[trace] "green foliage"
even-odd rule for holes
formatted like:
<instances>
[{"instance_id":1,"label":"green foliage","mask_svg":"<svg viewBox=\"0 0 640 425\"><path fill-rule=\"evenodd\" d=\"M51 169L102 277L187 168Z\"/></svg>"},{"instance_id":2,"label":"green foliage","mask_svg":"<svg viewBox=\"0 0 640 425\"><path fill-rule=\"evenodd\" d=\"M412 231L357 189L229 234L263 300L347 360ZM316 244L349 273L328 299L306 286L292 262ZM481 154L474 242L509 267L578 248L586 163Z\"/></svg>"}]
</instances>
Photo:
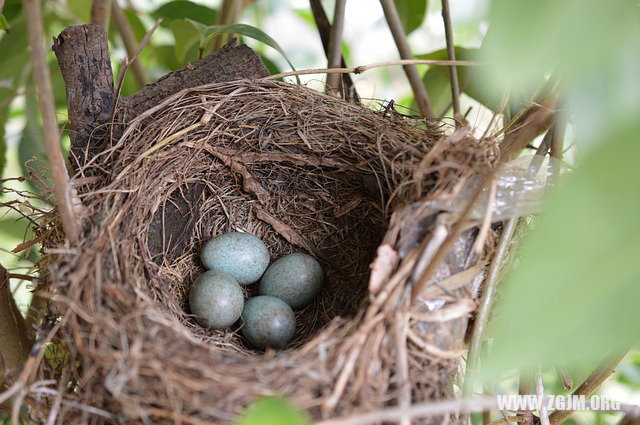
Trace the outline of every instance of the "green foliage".
<instances>
[{"instance_id":1,"label":"green foliage","mask_svg":"<svg viewBox=\"0 0 640 425\"><path fill-rule=\"evenodd\" d=\"M550 199L546 212L540 217L521 255L522 263L504 284L504 293L497 310L494 347L485 365L487 371L498 374L510 368L557 365L563 362L570 364L601 359L611 350L625 348L637 341L640 331L640 309L636 308L640 295L640 269L635 265L640 253L640 232L637 227L637 220L640 215L640 169L637 165L640 154L640 144L636 142L640 129L637 124L611 133L608 139L591 152L578 169Z\"/></svg>"},{"instance_id":2,"label":"green foliage","mask_svg":"<svg viewBox=\"0 0 640 425\"><path fill-rule=\"evenodd\" d=\"M421 25L425 18L428 7L428 0L394 0L395 5L399 16L406 34L408 35L411 33Z\"/></svg>"},{"instance_id":3,"label":"green foliage","mask_svg":"<svg viewBox=\"0 0 640 425\"><path fill-rule=\"evenodd\" d=\"M3 30L8 31L9 29L9 24L4 14L0 14L0 30Z\"/></svg>"},{"instance_id":4,"label":"green foliage","mask_svg":"<svg viewBox=\"0 0 640 425\"><path fill-rule=\"evenodd\" d=\"M90 22L91 5L92 1L80 0L66 0L66 2L70 12L79 20L82 22Z\"/></svg>"},{"instance_id":5,"label":"green foliage","mask_svg":"<svg viewBox=\"0 0 640 425\"><path fill-rule=\"evenodd\" d=\"M311 425L310 420L300 411L284 399L275 397L268 397L259 399L249 406L243 415L238 418L235 425Z\"/></svg>"},{"instance_id":6,"label":"green foliage","mask_svg":"<svg viewBox=\"0 0 640 425\"><path fill-rule=\"evenodd\" d=\"M431 66L423 76L423 82L426 88L433 106L436 115L440 115L446 112L451 106L452 103L449 68L445 66ZM474 67L460 66L457 69L460 91L468 95L492 110L497 110L500 106L500 98L494 95L486 89L486 85ZM480 55L480 49L469 49L457 46L455 52L457 60L466 60L475 61ZM442 49L429 53L420 55L416 55L416 59L437 60L445 60L449 58L446 49Z\"/></svg>"},{"instance_id":7,"label":"green foliage","mask_svg":"<svg viewBox=\"0 0 640 425\"><path fill-rule=\"evenodd\" d=\"M150 14L154 19L163 18L162 26L169 27L175 20L186 19L190 19L205 25L212 25L216 22L217 14L216 10L210 8L203 5L184 0L178 0L174 1L171 1L162 5Z\"/></svg>"}]
</instances>

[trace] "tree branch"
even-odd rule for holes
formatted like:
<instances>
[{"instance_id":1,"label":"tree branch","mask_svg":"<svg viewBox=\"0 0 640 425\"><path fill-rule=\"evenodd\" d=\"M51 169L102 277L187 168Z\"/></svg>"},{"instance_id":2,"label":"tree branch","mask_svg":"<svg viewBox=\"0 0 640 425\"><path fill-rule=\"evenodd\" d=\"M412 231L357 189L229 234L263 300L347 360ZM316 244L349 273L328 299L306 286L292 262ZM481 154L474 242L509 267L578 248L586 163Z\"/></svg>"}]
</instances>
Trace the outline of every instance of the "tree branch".
<instances>
[{"instance_id":1,"label":"tree branch","mask_svg":"<svg viewBox=\"0 0 640 425\"><path fill-rule=\"evenodd\" d=\"M456 60L451 20L449 5L449 0L442 0L442 14L444 23L447 49L448 59L454 61ZM456 121L462 118L460 111L459 88L459 84L456 65L451 65L449 68L453 110Z\"/></svg>"},{"instance_id":2,"label":"tree branch","mask_svg":"<svg viewBox=\"0 0 640 425\"><path fill-rule=\"evenodd\" d=\"M231 25L237 21L240 10L240 1L236 0L224 0L218 14L217 25ZM228 43L230 34L218 34L213 39L211 49L211 53L215 53Z\"/></svg>"},{"instance_id":3,"label":"tree branch","mask_svg":"<svg viewBox=\"0 0 640 425\"><path fill-rule=\"evenodd\" d=\"M114 0L112 6L112 16L125 46L129 59L134 56L138 43L136 40L135 35L124 12L120 6L117 0ZM139 60L130 63L131 69L135 80L138 87L142 87L148 84L149 80L147 75Z\"/></svg>"},{"instance_id":4,"label":"tree branch","mask_svg":"<svg viewBox=\"0 0 640 425\"><path fill-rule=\"evenodd\" d=\"M413 59L404 31L403 27L393 0L380 0L383 8L384 14L398 49L401 58L407 60ZM415 65L405 65L404 69L412 89L418 107L422 115L430 119L434 118L433 110L425 87Z\"/></svg>"},{"instance_id":5,"label":"tree branch","mask_svg":"<svg viewBox=\"0 0 640 425\"><path fill-rule=\"evenodd\" d=\"M346 0L336 0L333 21L330 34L328 54L327 53L328 63L327 69L335 68L341 66L342 52L342 38L344 23L345 8ZM340 78L339 74L327 74L327 85L329 90L339 94L340 84Z\"/></svg>"},{"instance_id":6,"label":"tree branch","mask_svg":"<svg viewBox=\"0 0 640 425\"><path fill-rule=\"evenodd\" d=\"M108 31L109 19L110 11L111 13L112 0L93 0L91 9L90 18L90 22L103 28Z\"/></svg>"},{"instance_id":7,"label":"tree branch","mask_svg":"<svg viewBox=\"0 0 640 425\"><path fill-rule=\"evenodd\" d=\"M54 183L54 193L57 200L57 206L66 236L71 242L75 241L80 232L80 227L76 217L75 207L80 205L70 184L64 160L61 152L59 131L56 119L52 87L43 42L43 33L40 0L24 0L24 5L33 69L33 76L36 84L38 99L43 121L43 135L46 152Z\"/></svg>"},{"instance_id":8,"label":"tree branch","mask_svg":"<svg viewBox=\"0 0 640 425\"><path fill-rule=\"evenodd\" d=\"M325 55L329 56L329 43L331 27L327 16L319 0L310 0L310 7L319 32ZM350 74L345 72L342 76L342 84L340 87L344 100L353 100L359 103L359 98ZM345 68L347 67L343 56L342 55L340 67Z\"/></svg>"}]
</instances>

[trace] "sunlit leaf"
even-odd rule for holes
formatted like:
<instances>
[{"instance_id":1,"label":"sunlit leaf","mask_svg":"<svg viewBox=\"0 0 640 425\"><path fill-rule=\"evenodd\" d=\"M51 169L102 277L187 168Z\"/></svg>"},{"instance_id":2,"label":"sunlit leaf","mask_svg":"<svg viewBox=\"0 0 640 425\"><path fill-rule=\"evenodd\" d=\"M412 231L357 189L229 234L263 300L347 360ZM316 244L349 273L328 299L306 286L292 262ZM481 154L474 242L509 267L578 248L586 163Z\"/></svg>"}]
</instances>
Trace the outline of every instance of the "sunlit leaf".
<instances>
[{"instance_id":1,"label":"sunlit leaf","mask_svg":"<svg viewBox=\"0 0 640 425\"><path fill-rule=\"evenodd\" d=\"M194 44L199 43L202 39L200 32L195 28L193 24L189 21L181 19L182 20L175 20L170 26L176 41L175 46L176 58L180 63L184 63L189 50Z\"/></svg>"},{"instance_id":2,"label":"sunlit leaf","mask_svg":"<svg viewBox=\"0 0 640 425\"><path fill-rule=\"evenodd\" d=\"M236 425L311 425L309 419L301 412L284 399L273 397L268 398L263 398L255 402L247 408L246 412L236 421Z\"/></svg>"},{"instance_id":3,"label":"sunlit leaf","mask_svg":"<svg viewBox=\"0 0 640 425\"><path fill-rule=\"evenodd\" d=\"M176 20L188 18L206 25L213 25L216 21L217 11L201 4L199 4L184 0L179 0L175 1L171 1L162 5L150 14L154 19L163 18L162 26L169 27Z\"/></svg>"},{"instance_id":4,"label":"sunlit leaf","mask_svg":"<svg viewBox=\"0 0 640 425\"><path fill-rule=\"evenodd\" d=\"M399 16L406 34L408 35L420 26L424 20L428 6L428 0L394 0L395 5Z\"/></svg>"},{"instance_id":5,"label":"sunlit leaf","mask_svg":"<svg viewBox=\"0 0 640 425\"><path fill-rule=\"evenodd\" d=\"M607 139L590 152L579 167L550 198L545 212L538 220L520 255L520 265L503 284L504 291L496 310L497 319L493 330L495 338L491 355L486 359L484 373L497 376L506 370L517 367L531 367L564 364L569 365L602 359L609 351L626 347L640 339L640 310L637 305L640 298L640 269L636 266L640 253L640 230L637 225L640 214L640 170L638 166L640 125L634 123L628 128L612 130Z\"/></svg>"},{"instance_id":6,"label":"sunlit leaf","mask_svg":"<svg viewBox=\"0 0 640 425\"><path fill-rule=\"evenodd\" d=\"M4 14L0 14L0 30L9 30L9 24Z\"/></svg>"}]
</instances>

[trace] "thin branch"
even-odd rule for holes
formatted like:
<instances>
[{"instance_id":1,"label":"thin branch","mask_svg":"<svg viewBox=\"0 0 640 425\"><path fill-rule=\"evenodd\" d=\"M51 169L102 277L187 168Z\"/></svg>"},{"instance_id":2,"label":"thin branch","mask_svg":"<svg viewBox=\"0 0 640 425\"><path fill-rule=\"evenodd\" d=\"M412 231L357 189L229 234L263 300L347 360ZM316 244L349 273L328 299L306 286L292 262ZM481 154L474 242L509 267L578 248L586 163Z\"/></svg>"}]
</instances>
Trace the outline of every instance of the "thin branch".
<instances>
[{"instance_id":1,"label":"thin branch","mask_svg":"<svg viewBox=\"0 0 640 425\"><path fill-rule=\"evenodd\" d=\"M410 60L401 60L380 62L354 67L334 68L330 69L324 68L309 69L285 72L278 74L271 75L264 78L269 80L298 75L321 74L330 74L334 73L343 74L351 73L360 74L365 72L371 69L390 66L423 64L428 65L440 65L447 66L451 65L464 66L477 66L479 63L472 61L467 61L431 60L418 60L412 59Z\"/></svg>"},{"instance_id":2,"label":"thin branch","mask_svg":"<svg viewBox=\"0 0 640 425\"><path fill-rule=\"evenodd\" d=\"M217 25L230 25L236 22L239 14L241 1L235 0L224 0L218 14ZM219 34L214 37L211 48L211 53L214 53L222 48L228 41L231 34Z\"/></svg>"},{"instance_id":3,"label":"thin branch","mask_svg":"<svg viewBox=\"0 0 640 425\"><path fill-rule=\"evenodd\" d=\"M111 11L112 4L112 0L93 0L91 9L90 18L91 23L100 26L108 31L109 20L109 16Z\"/></svg>"},{"instance_id":4,"label":"thin branch","mask_svg":"<svg viewBox=\"0 0 640 425\"><path fill-rule=\"evenodd\" d=\"M5 4L5 0L0 0L0 15L1 15Z\"/></svg>"},{"instance_id":5,"label":"thin branch","mask_svg":"<svg viewBox=\"0 0 640 425\"><path fill-rule=\"evenodd\" d=\"M317 422L316 425L361 425L397 421L404 416L412 418L421 418L437 416L449 413L472 413L485 411L495 409L498 407L497 399L493 397L479 397L475 398L467 398L452 400L442 400L434 402L415 404L407 409L399 408L393 408L360 414L355 414Z\"/></svg>"},{"instance_id":6,"label":"thin branch","mask_svg":"<svg viewBox=\"0 0 640 425\"><path fill-rule=\"evenodd\" d=\"M573 384L573 380L565 368L561 366L556 366L555 369L558 376L562 383L565 390L569 390L573 388L574 382Z\"/></svg>"},{"instance_id":7,"label":"thin branch","mask_svg":"<svg viewBox=\"0 0 640 425\"><path fill-rule=\"evenodd\" d=\"M468 357L467 364L463 394L470 394L472 385L471 378L479 363L484 332L488 322L502 264L504 259L508 253L508 248L519 219L517 217L509 219L502 233L501 239L491 264L485 281L483 286L483 290L473 327Z\"/></svg>"},{"instance_id":8,"label":"thin branch","mask_svg":"<svg viewBox=\"0 0 640 425\"><path fill-rule=\"evenodd\" d=\"M448 59L454 61L456 60L455 52L455 48L452 29L450 12L448 0L442 0L442 14L444 23L447 48ZM449 66L449 68L453 110L456 121L461 118L460 111L459 88L459 84L456 65Z\"/></svg>"},{"instance_id":9,"label":"thin branch","mask_svg":"<svg viewBox=\"0 0 640 425\"><path fill-rule=\"evenodd\" d=\"M129 63L132 69L133 75L137 85L141 87L145 86L149 82L146 72L139 61L135 61L132 59L135 55L136 47L138 44L136 40L135 35L123 10L120 6L117 0L114 0L112 6L112 16L126 49L128 57L130 58Z\"/></svg>"},{"instance_id":10,"label":"thin branch","mask_svg":"<svg viewBox=\"0 0 640 425\"><path fill-rule=\"evenodd\" d=\"M407 60L413 59L407 39L395 5L394 0L380 0L387 22L398 49L401 58ZM415 64L406 64L404 69L412 89L419 110L424 117L431 119L435 117L427 92Z\"/></svg>"},{"instance_id":11,"label":"thin branch","mask_svg":"<svg viewBox=\"0 0 640 425\"><path fill-rule=\"evenodd\" d=\"M33 75L37 89L38 100L43 121L43 136L47 156L54 182L53 190L57 201L57 206L66 236L72 242L76 240L80 232L80 227L76 217L75 207L80 205L70 184L60 145L60 136L56 119L54 99L49 71L44 48L41 9L40 0L24 0L24 7L28 30L29 43L31 47L31 54L33 70Z\"/></svg>"},{"instance_id":12,"label":"thin branch","mask_svg":"<svg viewBox=\"0 0 640 425\"><path fill-rule=\"evenodd\" d=\"M310 0L310 6L321 40L325 54L328 58L329 50L329 42L331 29L331 25L325 12L320 0ZM348 100L352 99L359 103L359 98L352 80L350 74L346 73L341 75L343 83L340 87L344 99ZM346 64L343 56L342 55L340 67L346 68Z\"/></svg>"},{"instance_id":13,"label":"thin branch","mask_svg":"<svg viewBox=\"0 0 640 425\"><path fill-rule=\"evenodd\" d=\"M542 372L540 369L536 375L536 394L541 400L544 396L544 389L542 377ZM548 412L547 411L546 404L542 403L539 410L539 413L541 425L550 425Z\"/></svg>"},{"instance_id":14,"label":"thin branch","mask_svg":"<svg viewBox=\"0 0 640 425\"><path fill-rule=\"evenodd\" d=\"M344 25L345 10L346 0L336 0L332 25L330 34L328 54L328 64L327 68L331 69L336 68L341 66L342 52L342 37ZM328 74L327 81L328 90L339 93L340 85L340 74Z\"/></svg>"},{"instance_id":15,"label":"thin branch","mask_svg":"<svg viewBox=\"0 0 640 425\"><path fill-rule=\"evenodd\" d=\"M587 396L592 393L613 373L615 368L625 356L628 350L622 350L611 355L604 359L597 367L572 394L572 396L577 396L582 395ZM571 410L555 410L549 417L550 425L556 425L561 424L575 411Z\"/></svg>"},{"instance_id":16,"label":"thin branch","mask_svg":"<svg viewBox=\"0 0 640 425\"><path fill-rule=\"evenodd\" d=\"M567 122L561 117L559 113L556 113L552 130L553 132L553 136L550 142L550 154L553 158L562 159L563 153L563 146Z\"/></svg>"}]
</instances>

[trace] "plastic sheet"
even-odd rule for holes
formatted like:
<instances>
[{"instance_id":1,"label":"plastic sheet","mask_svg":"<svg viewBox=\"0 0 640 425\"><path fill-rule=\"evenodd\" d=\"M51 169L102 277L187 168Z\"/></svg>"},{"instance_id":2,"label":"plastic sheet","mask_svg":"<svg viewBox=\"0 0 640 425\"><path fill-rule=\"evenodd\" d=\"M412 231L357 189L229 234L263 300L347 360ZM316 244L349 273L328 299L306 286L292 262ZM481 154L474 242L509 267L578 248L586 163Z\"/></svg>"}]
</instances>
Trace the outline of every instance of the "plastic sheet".
<instances>
[{"instance_id":1,"label":"plastic sheet","mask_svg":"<svg viewBox=\"0 0 640 425\"><path fill-rule=\"evenodd\" d=\"M502 166L497 175L496 181L495 198L492 203L491 214L493 222L506 220L514 217L532 214L540 210L546 191L550 188L555 186L558 176L565 174L572 169L566 163L553 158L537 155L531 155L518 158ZM482 176L467 184L453 199L428 201L430 207L444 211L462 213L482 180ZM472 211L472 219L483 220L487 210L487 206L491 199L491 188L487 186Z\"/></svg>"}]
</instances>

